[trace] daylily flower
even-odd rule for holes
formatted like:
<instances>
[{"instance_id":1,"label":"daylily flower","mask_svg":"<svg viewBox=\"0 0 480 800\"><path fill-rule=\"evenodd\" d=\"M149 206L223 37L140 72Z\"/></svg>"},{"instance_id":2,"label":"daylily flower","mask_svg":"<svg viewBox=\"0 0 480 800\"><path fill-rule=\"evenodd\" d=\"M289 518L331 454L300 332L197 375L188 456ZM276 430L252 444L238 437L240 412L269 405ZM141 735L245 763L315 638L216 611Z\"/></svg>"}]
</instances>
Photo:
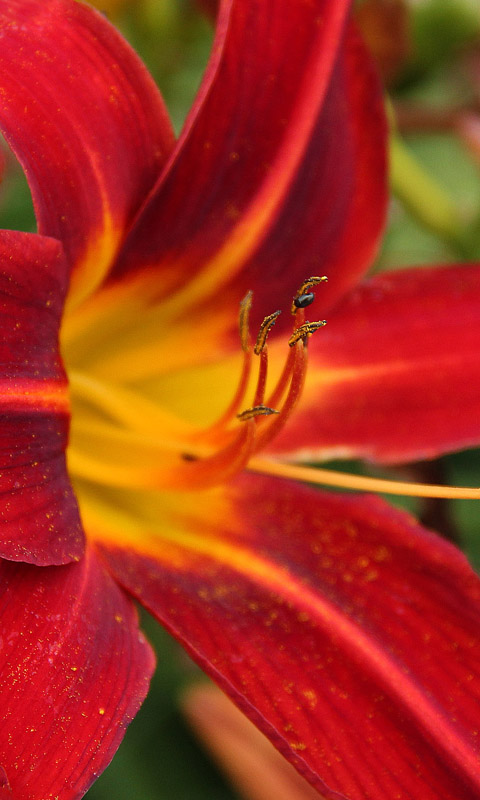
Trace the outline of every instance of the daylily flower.
<instances>
[{"instance_id":1,"label":"daylily flower","mask_svg":"<svg viewBox=\"0 0 480 800\"><path fill-rule=\"evenodd\" d=\"M292 461L341 453L387 462L409 461L479 442L480 267L404 271L362 281L376 250L385 215L385 130L381 93L368 57L348 24L348 0L298 0L294 3L227 0L221 4L212 54L201 89L176 144L159 93L134 53L101 15L70 0L0 0L0 115L7 140L25 168L37 213L38 234L4 231L0 238L2 297L2 496L0 700L0 792L17 800L78 799L107 764L146 692L154 657L137 627L134 599L155 615L324 797L470 800L480 794L478 693L480 584L461 553L376 497L322 493L290 479L318 474ZM307 310L311 321L329 320L324 331L305 326Z\"/></svg>"}]
</instances>

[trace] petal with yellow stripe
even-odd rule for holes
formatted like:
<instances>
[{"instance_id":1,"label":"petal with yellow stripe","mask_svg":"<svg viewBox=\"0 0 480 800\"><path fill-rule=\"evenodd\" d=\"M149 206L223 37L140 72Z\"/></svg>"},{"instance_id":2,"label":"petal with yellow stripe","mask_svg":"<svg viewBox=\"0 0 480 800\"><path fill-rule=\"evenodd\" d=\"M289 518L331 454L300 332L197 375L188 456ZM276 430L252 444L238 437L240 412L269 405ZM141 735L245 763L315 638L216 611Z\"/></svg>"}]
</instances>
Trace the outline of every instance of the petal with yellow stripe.
<instances>
[{"instance_id":1,"label":"petal with yellow stripe","mask_svg":"<svg viewBox=\"0 0 480 800\"><path fill-rule=\"evenodd\" d=\"M119 277L143 272L147 305L163 298L173 320L221 292L222 303L235 303L249 288L257 292L259 320L285 296L291 296L306 275L328 272L331 282L324 299L330 304L368 268L383 224L386 204L385 126L381 91L367 54L352 31L344 32L349 2L316 2L276 3L250 9L247 4L233 0L222 4L211 60L196 101L168 167L129 235L112 275Z\"/></svg>"},{"instance_id":2,"label":"petal with yellow stripe","mask_svg":"<svg viewBox=\"0 0 480 800\"><path fill-rule=\"evenodd\" d=\"M389 507L377 498L325 493L278 479L243 476L221 491L197 494L197 504L172 504L176 517L170 513L167 503L143 507L143 520L128 513L128 501L117 496L111 519L85 497L86 529L96 540L115 577L175 635L199 663L317 789L328 798L345 795L352 800L410 799L420 795L427 800L469 800L480 791L478 719L480 582L458 550L420 526L410 516Z\"/></svg>"},{"instance_id":3,"label":"petal with yellow stripe","mask_svg":"<svg viewBox=\"0 0 480 800\"><path fill-rule=\"evenodd\" d=\"M317 460L333 457L360 457L384 463L401 462L434 457L443 453L478 444L480 432L480 372L478 354L480 347L480 266L474 264L455 267L411 269L379 274L353 291L333 312L325 329L311 341L308 378L301 402L293 418L272 445L272 452L296 459Z\"/></svg>"},{"instance_id":4,"label":"petal with yellow stripe","mask_svg":"<svg viewBox=\"0 0 480 800\"><path fill-rule=\"evenodd\" d=\"M173 135L161 97L153 81L134 52L101 14L83 4L64 0L13 0L0 7L0 120L3 132L24 167L31 187L40 233L62 239L70 263L75 267L70 302L77 303L98 285L108 270L129 224L155 181L173 146Z\"/></svg>"},{"instance_id":5,"label":"petal with yellow stripe","mask_svg":"<svg viewBox=\"0 0 480 800\"><path fill-rule=\"evenodd\" d=\"M0 525L0 555L4 558L29 562L40 565L57 564L79 559L83 552L84 540L76 502L66 471L65 458L69 421L69 399L67 381L58 351L58 332L68 277L67 265L60 244L55 240L31 234L3 231L0 235L0 316L2 377L0 383L0 492L2 496L2 515Z\"/></svg>"}]
</instances>

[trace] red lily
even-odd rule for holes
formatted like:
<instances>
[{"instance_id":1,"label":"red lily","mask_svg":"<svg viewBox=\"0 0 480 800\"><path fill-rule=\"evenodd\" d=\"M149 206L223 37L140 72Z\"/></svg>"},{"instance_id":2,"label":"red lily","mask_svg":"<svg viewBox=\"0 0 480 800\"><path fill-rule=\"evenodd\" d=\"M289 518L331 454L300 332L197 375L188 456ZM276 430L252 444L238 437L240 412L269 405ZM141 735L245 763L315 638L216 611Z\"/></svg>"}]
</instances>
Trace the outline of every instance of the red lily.
<instances>
[{"instance_id":1,"label":"red lily","mask_svg":"<svg viewBox=\"0 0 480 800\"><path fill-rule=\"evenodd\" d=\"M183 133L176 144L159 94L137 58L101 15L68 0L0 0L0 114L6 137L25 167L37 212L38 234L3 232L0 239L3 314L1 628L0 701L4 720L0 730L1 792L20 800L80 798L109 760L145 694L154 659L137 626L132 597L158 618L324 797L467 800L480 795L477 728L480 584L459 551L376 498L319 492L272 473L290 474L274 453L300 457L342 452L391 462L428 456L479 441L480 267L416 270L360 281L374 255L385 212L385 131L380 90L365 51L348 25L348 0L298 0L294 3L227 0L221 6L210 64ZM297 409L306 369L305 311L289 307L306 276L328 273L316 303L329 326L311 338L307 389ZM279 307L288 309L271 332L261 319ZM58 335L67 286L68 296L60 333L70 390L59 354ZM72 408L68 476L64 457ZM255 355L248 336L260 328ZM237 331L238 304L242 296L240 338Z\"/></svg>"}]
</instances>

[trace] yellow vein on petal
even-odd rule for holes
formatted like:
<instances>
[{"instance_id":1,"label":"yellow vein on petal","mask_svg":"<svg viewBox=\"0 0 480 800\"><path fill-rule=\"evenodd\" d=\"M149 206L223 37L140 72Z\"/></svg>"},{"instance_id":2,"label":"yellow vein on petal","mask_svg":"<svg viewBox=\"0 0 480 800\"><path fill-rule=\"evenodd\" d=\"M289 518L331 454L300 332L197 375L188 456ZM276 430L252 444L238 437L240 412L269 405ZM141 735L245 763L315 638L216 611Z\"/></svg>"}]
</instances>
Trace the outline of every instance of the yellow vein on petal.
<instances>
[{"instance_id":1,"label":"yellow vein on petal","mask_svg":"<svg viewBox=\"0 0 480 800\"><path fill-rule=\"evenodd\" d=\"M410 716L423 729L427 729L441 750L467 773L474 784L480 788L480 774L478 770L478 758L435 702L419 686L415 679L402 669L381 644L330 600L318 593L286 568L261 556L247 547L215 537L179 532L172 536L162 530L162 535L158 538L148 540L144 535L132 544L135 551L157 559L169 566L174 558L176 568L197 569L191 557L205 556L221 567L228 567L251 583L286 600L296 608L307 611L320 628L330 633L332 629L342 646L356 660L361 659L363 667L382 682ZM97 527L100 540L117 547L119 541L111 536ZM177 557L163 545L170 541L179 552Z\"/></svg>"}]
</instances>

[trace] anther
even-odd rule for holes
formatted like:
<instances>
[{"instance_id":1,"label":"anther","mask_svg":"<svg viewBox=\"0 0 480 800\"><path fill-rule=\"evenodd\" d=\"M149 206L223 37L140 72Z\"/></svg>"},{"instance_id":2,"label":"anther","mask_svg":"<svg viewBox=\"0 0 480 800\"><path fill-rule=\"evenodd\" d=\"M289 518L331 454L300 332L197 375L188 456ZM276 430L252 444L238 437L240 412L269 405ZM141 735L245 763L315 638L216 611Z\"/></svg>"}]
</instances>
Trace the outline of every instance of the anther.
<instances>
[{"instance_id":1,"label":"anther","mask_svg":"<svg viewBox=\"0 0 480 800\"><path fill-rule=\"evenodd\" d=\"M300 295L293 300L293 303L296 308L301 309L305 308L312 304L315 298L315 294L312 292Z\"/></svg>"},{"instance_id":2,"label":"anther","mask_svg":"<svg viewBox=\"0 0 480 800\"><path fill-rule=\"evenodd\" d=\"M245 296L240 303L239 320L239 328L242 351L247 352L249 348L249 317L252 304L253 292L249 291Z\"/></svg>"},{"instance_id":3,"label":"anther","mask_svg":"<svg viewBox=\"0 0 480 800\"><path fill-rule=\"evenodd\" d=\"M297 291L292 303L291 312L294 316L298 309L305 308L313 302L315 296L313 292L309 291L313 287L328 280L327 276L312 276L303 282Z\"/></svg>"},{"instance_id":4,"label":"anther","mask_svg":"<svg viewBox=\"0 0 480 800\"><path fill-rule=\"evenodd\" d=\"M259 356L263 350L265 346L269 331L271 330L281 312L278 310L265 317L260 326L255 346L254 347L254 353Z\"/></svg>"},{"instance_id":5,"label":"anther","mask_svg":"<svg viewBox=\"0 0 480 800\"><path fill-rule=\"evenodd\" d=\"M246 421L259 416L268 416L279 413L278 411L262 404L249 408L238 414L237 413L237 418L241 421Z\"/></svg>"},{"instance_id":6,"label":"anther","mask_svg":"<svg viewBox=\"0 0 480 800\"><path fill-rule=\"evenodd\" d=\"M292 347L299 341L301 340L305 341L309 335L313 334L318 329L326 325L326 321L324 319L323 321L311 322L307 322L297 328L291 336L288 341L289 346Z\"/></svg>"}]
</instances>

